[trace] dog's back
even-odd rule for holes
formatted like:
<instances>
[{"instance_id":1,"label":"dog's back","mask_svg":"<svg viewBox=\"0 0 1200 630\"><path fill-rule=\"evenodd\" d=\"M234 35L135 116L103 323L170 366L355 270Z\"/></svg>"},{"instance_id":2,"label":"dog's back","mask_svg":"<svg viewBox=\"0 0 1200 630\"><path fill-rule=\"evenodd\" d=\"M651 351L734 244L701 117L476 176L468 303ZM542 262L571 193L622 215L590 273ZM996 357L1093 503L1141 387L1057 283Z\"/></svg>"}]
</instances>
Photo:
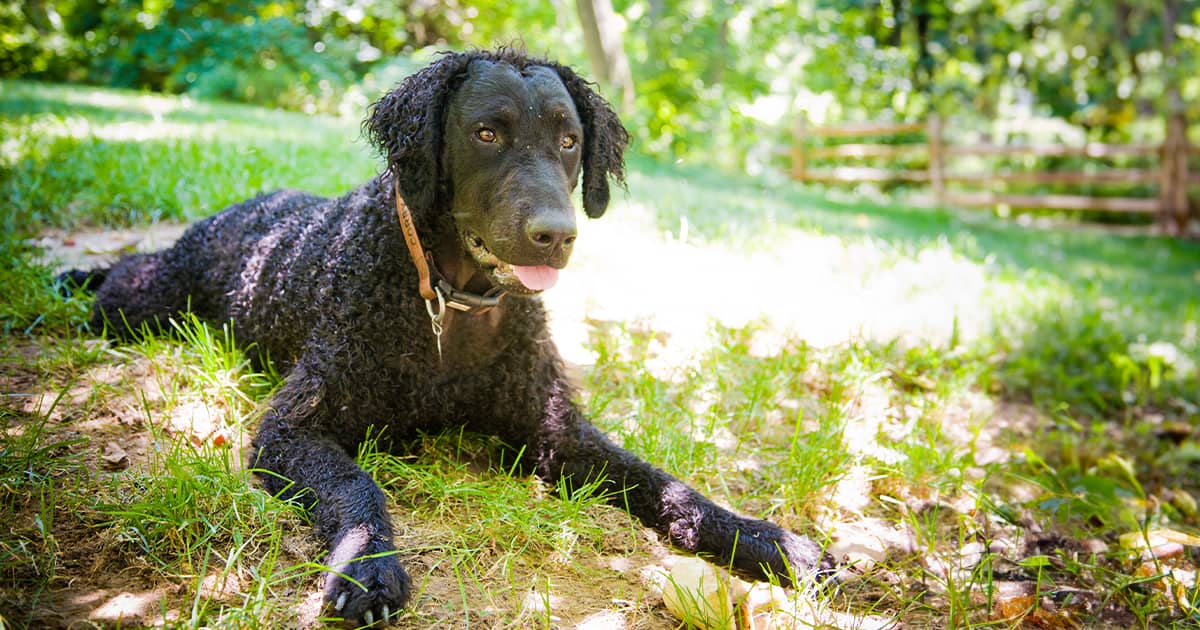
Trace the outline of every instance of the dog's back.
<instances>
[{"instance_id":1,"label":"dog's back","mask_svg":"<svg viewBox=\"0 0 1200 630\"><path fill-rule=\"evenodd\" d=\"M124 256L110 267L87 271L71 270L59 277L66 287L83 287L96 293L92 325L122 336L137 334L145 324L156 330L167 326L168 320L187 310L214 324L236 321L239 342L253 343L286 361L289 355L296 355L313 325L328 269L322 268L322 261L338 260L337 251L357 228L346 224L358 221L344 199L332 200L292 190L279 190L239 203L192 225L173 246L159 252Z\"/></svg>"}]
</instances>

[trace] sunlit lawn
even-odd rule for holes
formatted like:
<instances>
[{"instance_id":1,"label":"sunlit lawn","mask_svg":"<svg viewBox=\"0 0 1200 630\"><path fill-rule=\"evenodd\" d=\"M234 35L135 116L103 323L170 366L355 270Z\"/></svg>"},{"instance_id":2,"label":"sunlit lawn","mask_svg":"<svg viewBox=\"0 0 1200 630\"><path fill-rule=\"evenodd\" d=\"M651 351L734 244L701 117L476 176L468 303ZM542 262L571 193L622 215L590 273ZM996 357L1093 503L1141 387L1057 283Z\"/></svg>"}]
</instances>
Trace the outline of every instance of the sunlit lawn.
<instances>
[{"instance_id":1,"label":"sunlit lawn","mask_svg":"<svg viewBox=\"0 0 1200 630\"><path fill-rule=\"evenodd\" d=\"M1011 622L1152 627L1196 620L1196 545L1182 544L1198 527L1200 254L1197 244L1111 234L1080 226L1031 229L981 213L911 208L843 193L633 158L629 186L602 220L585 223L570 271L547 298L563 355L580 369L585 403L598 423L621 442L731 506L827 539L830 550L851 565L836 588L796 596L809 603L806 622L877 625L891 619L939 627ZM25 239L34 238L67 261L104 259L115 252L85 248L89 230L195 219L261 190L290 186L334 196L371 177L380 167L358 135L358 122L112 91L0 82L0 193L3 215L0 321L4 327L0 518L15 526L0 536L0 613L17 627L65 619L236 626L315 623L317 546L294 512L254 490L236 449L253 427L255 409L278 377L256 375L222 333L182 322L179 334L128 347L104 343L83 328L87 299L60 300ZM628 518L587 498L551 499L557 492L510 473L484 438L430 435L409 459L366 451L359 457L391 493L402 551L422 589L406 626L572 625L590 619L617 619L628 627L675 628L654 588L673 557Z\"/></svg>"}]
</instances>

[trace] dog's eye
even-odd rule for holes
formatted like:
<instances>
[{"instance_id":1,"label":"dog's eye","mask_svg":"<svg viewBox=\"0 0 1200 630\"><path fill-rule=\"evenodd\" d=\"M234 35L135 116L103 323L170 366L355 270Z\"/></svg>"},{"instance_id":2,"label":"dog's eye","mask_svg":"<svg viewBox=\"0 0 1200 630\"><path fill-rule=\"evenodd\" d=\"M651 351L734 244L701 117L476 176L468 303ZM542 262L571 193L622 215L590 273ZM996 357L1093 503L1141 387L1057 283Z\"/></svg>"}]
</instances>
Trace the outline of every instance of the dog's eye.
<instances>
[{"instance_id":1,"label":"dog's eye","mask_svg":"<svg viewBox=\"0 0 1200 630\"><path fill-rule=\"evenodd\" d=\"M481 128L475 131L476 137L480 140L487 143L492 143L496 141L496 133L492 129L486 128Z\"/></svg>"},{"instance_id":2,"label":"dog's eye","mask_svg":"<svg viewBox=\"0 0 1200 630\"><path fill-rule=\"evenodd\" d=\"M565 150L569 150L574 148L577 144L577 139L572 135L567 135L562 137L561 142L561 148Z\"/></svg>"}]
</instances>

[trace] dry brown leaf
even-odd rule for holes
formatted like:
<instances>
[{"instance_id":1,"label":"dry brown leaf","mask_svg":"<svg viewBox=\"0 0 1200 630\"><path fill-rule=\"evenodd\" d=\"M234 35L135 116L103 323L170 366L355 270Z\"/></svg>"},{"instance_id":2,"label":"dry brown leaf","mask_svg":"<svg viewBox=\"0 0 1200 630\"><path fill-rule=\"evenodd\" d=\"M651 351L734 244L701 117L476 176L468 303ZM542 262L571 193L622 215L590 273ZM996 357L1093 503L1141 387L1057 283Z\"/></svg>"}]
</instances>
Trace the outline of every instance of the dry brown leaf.
<instances>
[{"instance_id":1,"label":"dry brown leaf","mask_svg":"<svg viewBox=\"0 0 1200 630\"><path fill-rule=\"evenodd\" d=\"M998 598L994 603L992 619L998 621L1008 621L1013 622L1017 621L1033 609L1037 598L1033 595L1017 595L1019 596L1004 598Z\"/></svg>"},{"instance_id":2,"label":"dry brown leaf","mask_svg":"<svg viewBox=\"0 0 1200 630\"><path fill-rule=\"evenodd\" d=\"M1034 627L1049 630L1072 630L1082 627L1081 621L1071 614L1070 609L1050 610L1046 608L1039 608L1030 612L1024 619L1024 623Z\"/></svg>"},{"instance_id":3,"label":"dry brown leaf","mask_svg":"<svg viewBox=\"0 0 1200 630\"><path fill-rule=\"evenodd\" d=\"M1030 593L1007 597L1003 596L996 598L991 619L1020 625L1019 627L1039 628L1046 630L1071 630L1083 627L1080 613L1085 612L1086 605L1059 605L1055 603L1053 596L1044 597L1040 599L1037 595Z\"/></svg>"},{"instance_id":4,"label":"dry brown leaf","mask_svg":"<svg viewBox=\"0 0 1200 630\"><path fill-rule=\"evenodd\" d=\"M129 461L128 453L118 444L114 442L108 442L104 447L101 457L104 466L110 468L123 468L128 465Z\"/></svg>"}]
</instances>

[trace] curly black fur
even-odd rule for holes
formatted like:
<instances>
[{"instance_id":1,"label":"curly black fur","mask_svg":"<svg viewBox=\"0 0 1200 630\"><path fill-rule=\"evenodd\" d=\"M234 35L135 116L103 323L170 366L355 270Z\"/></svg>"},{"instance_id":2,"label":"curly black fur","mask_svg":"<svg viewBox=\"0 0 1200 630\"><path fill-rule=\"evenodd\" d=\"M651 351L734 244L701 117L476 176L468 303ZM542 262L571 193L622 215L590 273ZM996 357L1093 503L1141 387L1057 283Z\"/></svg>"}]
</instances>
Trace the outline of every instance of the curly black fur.
<instances>
[{"instance_id":1,"label":"curly black fur","mask_svg":"<svg viewBox=\"0 0 1200 630\"><path fill-rule=\"evenodd\" d=\"M394 439L457 425L499 436L509 447L525 450L525 464L543 480L577 485L603 478L601 490L674 544L755 577L779 576L784 582L822 563L818 545L768 522L735 515L614 444L582 416L548 333L541 301L507 296L497 308L479 314L448 311L440 354L394 209L393 182L398 181L425 243L453 283L475 291L492 286L481 261L502 259L503 246L536 264L565 263L573 233L573 218L552 247L523 236L538 211L559 219L571 212L568 194L582 171L584 205L589 216L601 216L607 207L609 178L621 181L627 134L608 104L569 68L505 50L444 55L373 105L364 131L387 157L388 170L338 200L292 191L277 191L233 206L191 227L171 249L122 259L109 269L66 274L76 285L99 281L93 321L120 333L189 309L210 322L233 322L238 336L287 372L283 386L271 399L254 442L254 462L267 490L306 502L330 550L329 564L363 584L366 590L331 572L326 578L326 600L341 616L376 622L408 601L412 585L396 555L356 560L362 556L395 550L384 494L351 458L371 427L385 427ZM546 115L524 118L510 111L495 124L497 140L448 123L485 115L495 99L456 96L488 89L499 84ZM473 152L481 173L500 163L495 181L476 182L452 165L463 163L453 152ZM582 128L582 157L568 139ZM519 144L501 144L508 135L524 137ZM478 245L523 240L524 245ZM479 235L461 225L482 225Z\"/></svg>"}]
</instances>

